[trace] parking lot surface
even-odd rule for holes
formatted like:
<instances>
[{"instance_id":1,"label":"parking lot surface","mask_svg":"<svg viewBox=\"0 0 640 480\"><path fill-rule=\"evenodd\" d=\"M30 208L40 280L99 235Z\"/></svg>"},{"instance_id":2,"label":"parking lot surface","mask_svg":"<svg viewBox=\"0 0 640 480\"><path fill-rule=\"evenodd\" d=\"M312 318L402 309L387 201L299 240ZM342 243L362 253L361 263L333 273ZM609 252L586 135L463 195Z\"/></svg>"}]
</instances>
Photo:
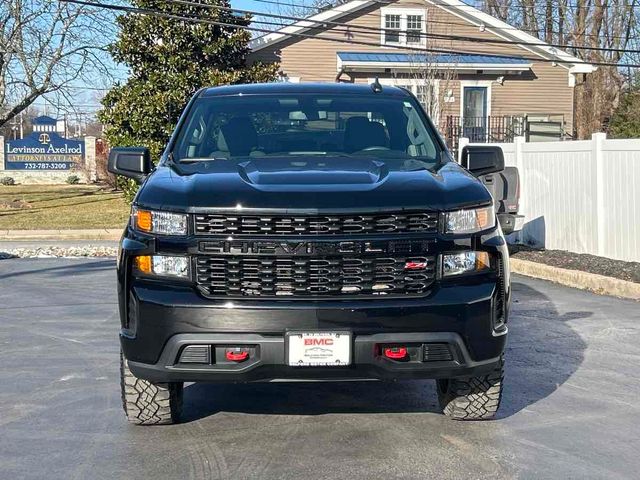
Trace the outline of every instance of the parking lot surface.
<instances>
[{"instance_id":1,"label":"parking lot surface","mask_svg":"<svg viewBox=\"0 0 640 480\"><path fill-rule=\"evenodd\" d=\"M0 261L0 479L262 479L409 478L413 479L554 478L636 478L640 477L640 303L609 298L516 276L507 361L506 390L497 421L466 423L450 421L438 413L434 385L432 381L223 385L196 384L185 387L185 423L173 426L138 428L127 424L120 406L114 259L14 259Z\"/></svg>"}]
</instances>

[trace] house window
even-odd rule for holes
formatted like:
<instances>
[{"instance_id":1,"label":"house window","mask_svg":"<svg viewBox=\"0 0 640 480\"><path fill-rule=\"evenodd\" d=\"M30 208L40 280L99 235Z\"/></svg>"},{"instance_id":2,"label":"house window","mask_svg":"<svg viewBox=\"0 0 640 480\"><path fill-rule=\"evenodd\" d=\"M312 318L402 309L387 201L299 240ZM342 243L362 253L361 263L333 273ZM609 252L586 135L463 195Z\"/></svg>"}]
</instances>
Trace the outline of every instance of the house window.
<instances>
[{"instance_id":1,"label":"house window","mask_svg":"<svg viewBox=\"0 0 640 480\"><path fill-rule=\"evenodd\" d=\"M439 89L439 84L436 80L432 80L425 83L418 83L416 86L415 94L418 100L422 105L429 117L437 124L439 120L440 108L438 95Z\"/></svg>"},{"instance_id":2,"label":"house window","mask_svg":"<svg viewBox=\"0 0 640 480\"><path fill-rule=\"evenodd\" d=\"M431 84L426 84L422 85L416 85L416 96L419 101L428 112L431 106L437 100L436 96L435 98L436 92Z\"/></svg>"},{"instance_id":3,"label":"house window","mask_svg":"<svg viewBox=\"0 0 640 480\"><path fill-rule=\"evenodd\" d=\"M425 46L425 35L426 31L425 12L423 9L411 9L401 8L385 7L381 9L381 24L382 34L381 43L384 45L398 45L421 46Z\"/></svg>"},{"instance_id":4,"label":"house window","mask_svg":"<svg viewBox=\"0 0 640 480\"><path fill-rule=\"evenodd\" d=\"M438 94L440 86L438 79L430 79L390 78L379 78L378 81L383 85L391 85L408 90L415 95L417 99L422 105L424 109L434 123L439 124L440 108ZM373 83L376 79L370 78L368 83Z\"/></svg>"},{"instance_id":5,"label":"house window","mask_svg":"<svg viewBox=\"0 0 640 480\"><path fill-rule=\"evenodd\" d=\"M407 15L407 21L406 40L407 44L420 44L422 39L422 35L423 29L422 30L423 19L422 15Z\"/></svg>"},{"instance_id":6,"label":"house window","mask_svg":"<svg viewBox=\"0 0 640 480\"><path fill-rule=\"evenodd\" d=\"M401 23L401 16L396 14L385 15L385 43L396 44L400 43Z\"/></svg>"}]
</instances>

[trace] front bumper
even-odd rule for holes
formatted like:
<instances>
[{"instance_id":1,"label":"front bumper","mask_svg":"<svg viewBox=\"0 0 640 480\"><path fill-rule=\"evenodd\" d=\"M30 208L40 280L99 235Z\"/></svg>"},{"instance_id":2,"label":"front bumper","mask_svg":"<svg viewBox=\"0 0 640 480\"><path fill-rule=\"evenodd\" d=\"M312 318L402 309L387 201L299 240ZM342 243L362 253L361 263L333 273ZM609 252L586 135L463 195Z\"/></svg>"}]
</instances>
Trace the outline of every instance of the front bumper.
<instances>
[{"instance_id":1,"label":"front bumper","mask_svg":"<svg viewBox=\"0 0 640 480\"><path fill-rule=\"evenodd\" d=\"M493 369L505 347L507 329L505 324L495 325L496 282L486 277L478 277L470 284L439 285L429 296L420 299L343 301L323 302L322 306L292 302L263 302L244 303L240 306L204 299L189 287L168 286L137 280L131 291L129 321L121 331L121 344L132 371L136 376L157 382L178 381L258 381L282 379L347 379L446 378L477 375ZM285 357L285 332L290 331L346 331L352 332L352 364L345 367L289 367ZM215 346L249 345L255 353L247 362L232 365L212 363L205 365L180 364L181 349L187 345L206 345ZM447 345L453 357L446 361L425 361L397 362L383 357L380 353L381 346L389 344L408 344L420 346L434 343Z\"/></svg>"},{"instance_id":2,"label":"front bumper","mask_svg":"<svg viewBox=\"0 0 640 480\"><path fill-rule=\"evenodd\" d=\"M461 337L454 333L400 333L390 334L358 335L353 342L352 365L341 367L288 367L285 355L286 350L284 337L253 334L179 334L172 337L166 345L158 362L151 364L129 361L129 367L136 376L155 382L216 381L242 382L287 380L291 381L354 380L387 379L443 378L480 375L493 369L499 364L500 356L481 361L473 361ZM229 363L202 365L183 364L176 361L185 346L202 345L224 348L229 345L241 345L250 346L255 356L242 363ZM379 346L388 344L419 345L429 344L448 345L452 354L452 360L427 362L415 361L402 362L388 359L379 354Z\"/></svg>"}]
</instances>

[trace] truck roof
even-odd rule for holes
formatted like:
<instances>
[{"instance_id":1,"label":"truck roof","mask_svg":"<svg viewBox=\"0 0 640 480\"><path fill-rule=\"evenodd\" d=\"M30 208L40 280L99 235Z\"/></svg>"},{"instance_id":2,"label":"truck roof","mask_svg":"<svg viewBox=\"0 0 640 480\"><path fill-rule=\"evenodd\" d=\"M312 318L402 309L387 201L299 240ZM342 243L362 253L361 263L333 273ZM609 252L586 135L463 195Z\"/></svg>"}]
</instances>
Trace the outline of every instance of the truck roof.
<instances>
[{"instance_id":1,"label":"truck roof","mask_svg":"<svg viewBox=\"0 0 640 480\"><path fill-rule=\"evenodd\" d=\"M336 83L297 83L275 82L273 83L263 83L231 85L215 87L209 87L202 90L200 94L201 97L209 97L223 95L237 95L241 94L254 95L289 94L311 93L320 94L345 94L394 96L401 97L410 95L403 89L392 86L383 86L381 92L374 92L370 84Z\"/></svg>"}]
</instances>

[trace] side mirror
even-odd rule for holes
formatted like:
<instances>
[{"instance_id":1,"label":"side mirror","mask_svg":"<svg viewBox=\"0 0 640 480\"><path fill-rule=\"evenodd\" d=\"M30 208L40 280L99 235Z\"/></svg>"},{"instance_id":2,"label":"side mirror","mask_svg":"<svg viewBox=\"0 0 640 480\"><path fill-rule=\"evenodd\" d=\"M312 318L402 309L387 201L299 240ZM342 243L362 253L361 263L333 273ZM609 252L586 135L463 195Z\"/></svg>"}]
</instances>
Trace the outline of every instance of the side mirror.
<instances>
[{"instance_id":1,"label":"side mirror","mask_svg":"<svg viewBox=\"0 0 640 480\"><path fill-rule=\"evenodd\" d=\"M473 175L478 176L502 171L505 167L503 151L501 147L493 145L469 145L462 148L461 163L463 167L470 171Z\"/></svg>"},{"instance_id":2,"label":"side mirror","mask_svg":"<svg viewBox=\"0 0 640 480\"><path fill-rule=\"evenodd\" d=\"M152 166L149 149L142 147L115 147L110 150L108 162L108 171L111 173L128 177L140 182L151 172Z\"/></svg>"}]
</instances>

